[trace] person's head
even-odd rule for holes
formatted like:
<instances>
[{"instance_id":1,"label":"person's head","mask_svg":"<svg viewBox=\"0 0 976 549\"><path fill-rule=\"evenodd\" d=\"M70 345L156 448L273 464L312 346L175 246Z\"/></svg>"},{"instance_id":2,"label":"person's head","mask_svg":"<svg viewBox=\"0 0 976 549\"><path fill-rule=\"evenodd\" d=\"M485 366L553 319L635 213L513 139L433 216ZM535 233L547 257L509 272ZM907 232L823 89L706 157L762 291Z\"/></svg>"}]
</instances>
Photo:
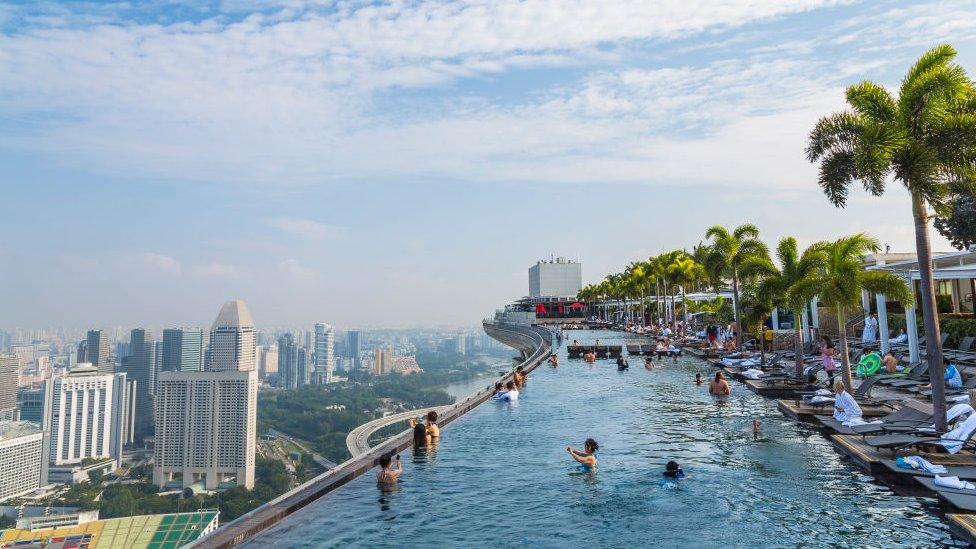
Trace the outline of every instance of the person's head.
<instances>
[{"instance_id":1,"label":"person's head","mask_svg":"<svg viewBox=\"0 0 976 549\"><path fill-rule=\"evenodd\" d=\"M701 373L699 372L700 373L696 373L695 376L696 381L700 381L701 379Z\"/></svg>"},{"instance_id":2,"label":"person's head","mask_svg":"<svg viewBox=\"0 0 976 549\"><path fill-rule=\"evenodd\" d=\"M677 472L680 468L680 465L676 461L670 460L672 461L667 462L665 468L666 472L673 474Z\"/></svg>"},{"instance_id":3,"label":"person's head","mask_svg":"<svg viewBox=\"0 0 976 549\"><path fill-rule=\"evenodd\" d=\"M593 438L588 438L584 443L584 448L586 452L591 454L595 452L599 449L599 445Z\"/></svg>"},{"instance_id":4,"label":"person's head","mask_svg":"<svg viewBox=\"0 0 976 549\"><path fill-rule=\"evenodd\" d=\"M428 423L436 423L438 416L437 412L432 410L426 414L426 419Z\"/></svg>"},{"instance_id":5,"label":"person's head","mask_svg":"<svg viewBox=\"0 0 976 549\"><path fill-rule=\"evenodd\" d=\"M379 464L381 468L385 469L389 467L391 463L391 456L388 454L383 454L379 459Z\"/></svg>"},{"instance_id":6,"label":"person's head","mask_svg":"<svg viewBox=\"0 0 976 549\"><path fill-rule=\"evenodd\" d=\"M717 372L716 373L714 379L715 382L719 382L723 380L725 378L724 377L721 371Z\"/></svg>"},{"instance_id":7,"label":"person's head","mask_svg":"<svg viewBox=\"0 0 976 549\"><path fill-rule=\"evenodd\" d=\"M523 367L521 366L517 366L515 370L517 372L522 373L523 371Z\"/></svg>"},{"instance_id":8,"label":"person's head","mask_svg":"<svg viewBox=\"0 0 976 549\"><path fill-rule=\"evenodd\" d=\"M811 384L816 384L817 380L817 378L815 374L812 374L808 375L808 383Z\"/></svg>"},{"instance_id":9,"label":"person's head","mask_svg":"<svg viewBox=\"0 0 976 549\"><path fill-rule=\"evenodd\" d=\"M885 357L892 356L890 357L894 357L894 352L890 350L885 353Z\"/></svg>"},{"instance_id":10,"label":"person's head","mask_svg":"<svg viewBox=\"0 0 976 549\"><path fill-rule=\"evenodd\" d=\"M495 390L497 391L501 391L504 387L504 384L500 382L496 382L495 386Z\"/></svg>"},{"instance_id":11,"label":"person's head","mask_svg":"<svg viewBox=\"0 0 976 549\"><path fill-rule=\"evenodd\" d=\"M515 388L515 384L514 381L508 381L506 384L506 388L511 391L512 390Z\"/></svg>"},{"instance_id":12,"label":"person's head","mask_svg":"<svg viewBox=\"0 0 976 549\"><path fill-rule=\"evenodd\" d=\"M824 344L828 347L833 347L832 342L829 336L823 334L822 339Z\"/></svg>"},{"instance_id":13,"label":"person's head","mask_svg":"<svg viewBox=\"0 0 976 549\"><path fill-rule=\"evenodd\" d=\"M839 394L845 390L844 382L840 380L836 380L833 386L834 392Z\"/></svg>"},{"instance_id":14,"label":"person's head","mask_svg":"<svg viewBox=\"0 0 976 549\"><path fill-rule=\"evenodd\" d=\"M413 440L415 445L420 446L425 446L427 442L427 437L426 428L422 423L417 423L413 430Z\"/></svg>"}]
</instances>

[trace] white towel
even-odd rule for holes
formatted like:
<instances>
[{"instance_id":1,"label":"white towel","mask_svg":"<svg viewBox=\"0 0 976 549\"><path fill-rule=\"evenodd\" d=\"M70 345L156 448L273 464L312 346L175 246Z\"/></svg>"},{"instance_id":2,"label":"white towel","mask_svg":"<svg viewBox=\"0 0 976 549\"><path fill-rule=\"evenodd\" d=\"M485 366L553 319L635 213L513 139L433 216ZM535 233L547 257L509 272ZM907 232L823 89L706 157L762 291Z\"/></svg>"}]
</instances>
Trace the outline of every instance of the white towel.
<instances>
[{"instance_id":1,"label":"white towel","mask_svg":"<svg viewBox=\"0 0 976 549\"><path fill-rule=\"evenodd\" d=\"M916 467L915 468L931 474L943 474L947 473L947 469L942 465L936 465L929 462L920 456L908 456L903 459Z\"/></svg>"},{"instance_id":2,"label":"white towel","mask_svg":"<svg viewBox=\"0 0 976 549\"><path fill-rule=\"evenodd\" d=\"M956 395L958 396L949 397L948 400L952 402L960 402L969 403L969 399L970 400L968 395Z\"/></svg>"},{"instance_id":3,"label":"white towel","mask_svg":"<svg viewBox=\"0 0 976 549\"><path fill-rule=\"evenodd\" d=\"M952 406L947 412L947 422L951 422L963 415L974 413L974 408L967 403L960 403Z\"/></svg>"},{"instance_id":4,"label":"white towel","mask_svg":"<svg viewBox=\"0 0 976 549\"><path fill-rule=\"evenodd\" d=\"M958 452L964 445L964 441L968 441L976 430L976 413L969 416L966 420L958 424L954 429L943 435L941 445L948 451L953 454Z\"/></svg>"},{"instance_id":5,"label":"white towel","mask_svg":"<svg viewBox=\"0 0 976 549\"><path fill-rule=\"evenodd\" d=\"M835 398L824 396L818 395L811 398L810 401L811 404L817 404L830 403L835 401Z\"/></svg>"},{"instance_id":6,"label":"white towel","mask_svg":"<svg viewBox=\"0 0 976 549\"><path fill-rule=\"evenodd\" d=\"M976 489L975 485L969 482L960 480L957 476L949 476L945 477L937 475L934 478L934 483L938 486L952 489L963 490L972 490Z\"/></svg>"},{"instance_id":7,"label":"white towel","mask_svg":"<svg viewBox=\"0 0 976 549\"><path fill-rule=\"evenodd\" d=\"M815 395L824 396L832 396L833 392L827 389L819 389L814 392Z\"/></svg>"},{"instance_id":8,"label":"white towel","mask_svg":"<svg viewBox=\"0 0 976 549\"><path fill-rule=\"evenodd\" d=\"M883 423L881 420L875 420L869 422L860 417L855 417L843 422L843 426L851 427L859 425L879 425Z\"/></svg>"},{"instance_id":9,"label":"white towel","mask_svg":"<svg viewBox=\"0 0 976 549\"><path fill-rule=\"evenodd\" d=\"M766 374L762 371L757 369L751 369L751 368L741 372L742 375L748 379L759 379Z\"/></svg>"}]
</instances>

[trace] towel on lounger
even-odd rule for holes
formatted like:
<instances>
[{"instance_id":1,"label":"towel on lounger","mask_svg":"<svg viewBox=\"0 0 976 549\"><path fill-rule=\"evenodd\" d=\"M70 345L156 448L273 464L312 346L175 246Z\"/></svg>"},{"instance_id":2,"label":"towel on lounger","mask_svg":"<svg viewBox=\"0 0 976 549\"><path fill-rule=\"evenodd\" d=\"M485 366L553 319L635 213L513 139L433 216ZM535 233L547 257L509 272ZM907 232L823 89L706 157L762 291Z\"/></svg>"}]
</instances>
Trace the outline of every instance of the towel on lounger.
<instances>
[{"instance_id":1,"label":"towel on lounger","mask_svg":"<svg viewBox=\"0 0 976 549\"><path fill-rule=\"evenodd\" d=\"M912 468L923 471L930 474L943 474L947 473L947 469L942 465L936 465L929 462L920 456L907 456L903 458L898 458L911 466Z\"/></svg>"},{"instance_id":2,"label":"towel on lounger","mask_svg":"<svg viewBox=\"0 0 976 549\"><path fill-rule=\"evenodd\" d=\"M884 422L880 420L875 420L869 422L860 417L855 417L843 422L843 426L851 427L859 425L879 425Z\"/></svg>"},{"instance_id":3,"label":"towel on lounger","mask_svg":"<svg viewBox=\"0 0 976 549\"><path fill-rule=\"evenodd\" d=\"M824 396L818 395L811 398L810 401L811 404L821 404L830 403L834 402L835 398Z\"/></svg>"},{"instance_id":4,"label":"towel on lounger","mask_svg":"<svg viewBox=\"0 0 976 549\"><path fill-rule=\"evenodd\" d=\"M752 368L740 372L744 377L748 379L759 379L766 374L762 371L757 369L750 369Z\"/></svg>"},{"instance_id":5,"label":"towel on lounger","mask_svg":"<svg viewBox=\"0 0 976 549\"><path fill-rule=\"evenodd\" d=\"M949 476L945 477L937 475L934 478L934 483L938 486L952 489L963 490L972 490L976 489L975 485L969 482L960 480L957 476Z\"/></svg>"},{"instance_id":6,"label":"towel on lounger","mask_svg":"<svg viewBox=\"0 0 976 549\"><path fill-rule=\"evenodd\" d=\"M970 439L976 429L976 414L972 414L964 421L959 424L953 429L942 436L942 440L940 444L949 452L955 454L963 447L964 443Z\"/></svg>"}]
</instances>

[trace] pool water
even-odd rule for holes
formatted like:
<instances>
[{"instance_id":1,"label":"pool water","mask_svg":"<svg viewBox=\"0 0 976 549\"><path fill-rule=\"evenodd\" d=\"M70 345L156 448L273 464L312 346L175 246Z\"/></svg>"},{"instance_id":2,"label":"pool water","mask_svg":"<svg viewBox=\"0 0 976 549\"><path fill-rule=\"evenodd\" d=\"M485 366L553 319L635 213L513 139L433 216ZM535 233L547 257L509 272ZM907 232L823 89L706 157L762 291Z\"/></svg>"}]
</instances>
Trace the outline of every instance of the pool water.
<instances>
[{"instance_id":1,"label":"pool water","mask_svg":"<svg viewBox=\"0 0 976 549\"><path fill-rule=\"evenodd\" d=\"M771 402L732 381L732 396L721 399L707 395L707 386L693 384L697 370L707 380L713 368L691 357L658 363L647 371L638 357L630 358L630 371L618 372L612 359L591 364L567 359L564 346L556 370L545 364L532 373L518 404L487 402L445 428L437 449L403 454L405 473L394 492L379 491L372 471L296 513L249 543L250 547L273 545L293 547L470 547L476 545L546 547L588 546L601 547L669 546L714 547L827 546L963 546L951 538L933 500L898 496L846 462L816 430L784 418ZM580 449L588 436L601 445L596 473L581 474L565 449L568 444ZM674 490L661 487L663 466L670 459L680 462L687 476ZM624 336L604 332L566 332L566 341L626 343ZM757 441L751 426L754 419L762 421L761 435Z\"/></svg>"}]
</instances>

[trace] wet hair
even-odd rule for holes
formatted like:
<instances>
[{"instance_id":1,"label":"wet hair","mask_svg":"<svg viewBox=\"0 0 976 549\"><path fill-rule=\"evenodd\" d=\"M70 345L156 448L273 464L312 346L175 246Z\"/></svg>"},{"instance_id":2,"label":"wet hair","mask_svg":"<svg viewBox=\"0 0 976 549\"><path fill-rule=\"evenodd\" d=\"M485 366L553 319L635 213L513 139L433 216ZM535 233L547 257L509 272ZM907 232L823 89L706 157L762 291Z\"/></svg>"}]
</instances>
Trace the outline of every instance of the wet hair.
<instances>
[{"instance_id":1,"label":"wet hair","mask_svg":"<svg viewBox=\"0 0 976 549\"><path fill-rule=\"evenodd\" d=\"M506 388L510 390L514 389L515 388L515 384L514 381L508 381L506 384Z\"/></svg>"},{"instance_id":2,"label":"wet hair","mask_svg":"<svg viewBox=\"0 0 976 549\"><path fill-rule=\"evenodd\" d=\"M385 454L381 456L380 455L379 461L378 459L379 464L382 468L386 468L390 466L391 462L391 458L390 454Z\"/></svg>"},{"instance_id":3,"label":"wet hair","mask_svg":"<svg viewBox=\"0 0 976 549\"><path fill-rule=\"evenodd\" d=\"M596 452L599 448L599 444L592 438L587 438L584 443L584 449L590 453Z\"/></svg>"},{"instance_id":4,"label":"wet hair","mask_svg":"<svg viewBox=\"0 0 976 549\"><path fill-rule=\"evenodd\" d=\"M668 478L678 478L678 474L680 470L680 465L674 460L667 462L663 475Z\"/></svg>"},{"instance_id":5,"label":"wet hair","mask_svg":"<svg viewBox=\"0 0 976 549\"><path fill-rule=\"evenodd\" d=\"M504 384L500 382L497 382L495 385L495 390L498 391L504 388Z\"/></svg>"},{"instance_id":6,"label":"wet hair","mask_svg":"<svg viewBox=\"0 0 976 549\"><path fill-rule=\"evenodd\" d=\"M698 372L695 374L696 380L701 378L701 374L702 373Z\"/></svg>"},{"instance_id":7,"label":"wet hair","mask_svg":"<svg viewBox=\"0 0 976 549\"><path fill-rule=\"evenodd\" d=\"M721 371L717 371L714 378L714 381L719 381L723 379L723 376Z\"/></svg>"},{"instance_id":8,"label":"wet hair","mask_svg":"<svg viewBox=\"0 0 976 549\"><path fill-rule=\"evenodd\" d=\"M413 432L413 441L415 446L426 446L427 442L427 437L426 428L423 424L419 423L414 426Z\"/></svg>"},{"instance_id":9,"label":"wet hair","mask_svg":"<svg viewBox=\"0 0 976 549\"><path fill-rule=\"evenodd\" d=\"M427 413L426 417L427 421L432 422L436 422L438 417L438 415L436 411L432 410Z\"/></svg>"}]
</instances>

